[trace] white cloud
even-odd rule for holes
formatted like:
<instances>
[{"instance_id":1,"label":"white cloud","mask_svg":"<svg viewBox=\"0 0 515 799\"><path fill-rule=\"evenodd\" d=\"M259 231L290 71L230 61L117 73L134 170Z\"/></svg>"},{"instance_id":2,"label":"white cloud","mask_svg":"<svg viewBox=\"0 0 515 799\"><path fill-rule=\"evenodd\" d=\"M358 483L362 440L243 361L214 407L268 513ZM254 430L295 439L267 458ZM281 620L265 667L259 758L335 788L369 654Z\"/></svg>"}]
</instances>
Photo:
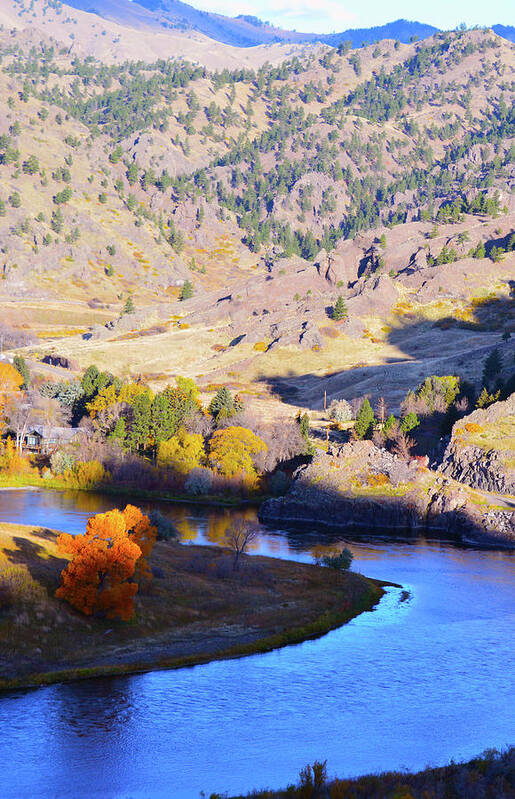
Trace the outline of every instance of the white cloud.
<instances>
[{"instance_id":1,"label":"white cloud","mask_svg":"<svg viewBox=\"0 0 515 799\"><path fill-rule=\"evenodd\" d=\"M222 14L233 17L242 14L253 15L276 26L306 32L324 33L344 30L357 24L357 15L349 10L338 0L319 0L315 3L311 0L262 0L258 3L247 0L193 0L193 5L204 10Z\"/></svg>"}]
</instances>

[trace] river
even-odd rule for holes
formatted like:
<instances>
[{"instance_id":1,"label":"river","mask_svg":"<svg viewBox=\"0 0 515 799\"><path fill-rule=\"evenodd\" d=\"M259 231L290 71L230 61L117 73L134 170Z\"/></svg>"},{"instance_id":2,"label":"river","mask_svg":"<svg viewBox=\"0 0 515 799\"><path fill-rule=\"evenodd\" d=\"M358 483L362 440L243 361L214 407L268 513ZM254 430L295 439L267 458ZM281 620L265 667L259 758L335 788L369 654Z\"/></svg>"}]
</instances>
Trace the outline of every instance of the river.
<instances>
[{"instance_id":1,"label":"river","mask_svg":"<svg viewBox=\"0 0 515 799\"><path fill-rule=\"evenodd\" d=\"M515 553L462 549L450 544L419 539L412 541L352 540L353 568L369 576L397 582L410 591L410 598L403 602L400 589L391 589L374 612L366 613L320 639L265 654L175 671L96 680L9 693L0 698L0 797L12 799L199 799L200 792L246 792L255 787L279 787L295 780L301 767L315 759L327 759L330 774L346 776L393 768L413 770L473 756L488 747L502 747L515 742ZM90 514L119 505L111 496L18 490L0 493L0 519L79 532ZM233 512L199 507L161 505L175 521L184 540L217 541ZM310 560L309 548L327 537L314 531L303 535L264 529L255 551L279 557Z\"/></svg>"}]
</instances>

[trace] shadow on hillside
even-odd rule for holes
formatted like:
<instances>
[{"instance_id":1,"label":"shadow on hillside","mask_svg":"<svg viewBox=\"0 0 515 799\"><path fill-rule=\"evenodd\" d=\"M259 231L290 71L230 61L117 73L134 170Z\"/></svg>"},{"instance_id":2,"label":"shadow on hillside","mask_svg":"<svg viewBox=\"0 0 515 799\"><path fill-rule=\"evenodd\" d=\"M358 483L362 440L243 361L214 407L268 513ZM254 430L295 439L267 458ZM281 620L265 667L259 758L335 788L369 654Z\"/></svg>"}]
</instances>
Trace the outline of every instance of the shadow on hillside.
<instances>
[{"instance_id":1,"label":"shadow on hillside","mask_svg":"<svg viewBox=\"0 0 515 799\"><path fill-rule=\"evenodd\" d=\"M410 389L415 389L424 378L435 372L434 367L422 375L420 367L426 358L452 359L452 369L454 373L465 375L470 371L471 358L475 359L473 366L487 357L496 345L509 354L515 346L515 280L510 282L510 296L506 298L489 298L473 307L473 320L463 320L452 317L445 317L435 322L410 316L410 309L401 317L399 326L388 331L385 343L395 346L403 352L399 358L387 358L384 363L377 365L357 365L348 369L332 372L322 375L313 373L277 375L268 376L262 379L283 402L313 410L319 410L323 408L325 390L329 396L342 396L349 400L356 396L370 395L373 405L381 395L389 396L394 386L396 394L404 394ZM466 335L466 331L480 334L514 330L510 340L476 345L472 337ZM432 335L434 339L434 353L427 344ZM440 374L449 374L444 367L435 371ZM514 362L508 357L505 362Z\"/></svg>"},{"instance_id":2,"label":"shadow on hillside","mask_svg":"<svg viewBox=\"0 0 515 799\"><path fill-rule=\"evenodd\" d=\"M68 560L50 554L45 547L27 539L18 536L12 538L16 546L15 550L6 551L7 558L13 564L25 566L33 579L54 590L58 587L61 571L68 565ZM48 530L42 530L36 535L50 541L55 541L55 534Z\"/></svg>"}]
</instances>

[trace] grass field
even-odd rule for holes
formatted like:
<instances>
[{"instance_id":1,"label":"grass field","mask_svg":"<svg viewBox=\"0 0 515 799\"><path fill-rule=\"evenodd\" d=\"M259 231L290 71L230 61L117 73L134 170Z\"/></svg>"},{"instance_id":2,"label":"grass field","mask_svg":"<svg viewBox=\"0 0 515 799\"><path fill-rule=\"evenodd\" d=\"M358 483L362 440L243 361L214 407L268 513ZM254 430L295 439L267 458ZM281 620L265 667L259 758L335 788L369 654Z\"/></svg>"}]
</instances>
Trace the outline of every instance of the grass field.
<instances>
[{"instance_id":1,"label":"grass field","mask_svg":"<svg viewBox=\"0 0 515 799\"><path fill-rule=\"evenodd\" d=\"M37 684L109 673L120 673L186 665L259 652L320 635L374 606L383 594L379 583L357 574L259 556L243 556L240 570L232 570L232 554L222 548L162 542L156 544L150 560L155 576L149 588L136 596L135 617L127 623L81 615L65 603L53 598L67 560L56 549L56 532L46 529L0 524L0 588L7 586L12 598L0 613L0 688Z\"/></svg>"}]
</instances>

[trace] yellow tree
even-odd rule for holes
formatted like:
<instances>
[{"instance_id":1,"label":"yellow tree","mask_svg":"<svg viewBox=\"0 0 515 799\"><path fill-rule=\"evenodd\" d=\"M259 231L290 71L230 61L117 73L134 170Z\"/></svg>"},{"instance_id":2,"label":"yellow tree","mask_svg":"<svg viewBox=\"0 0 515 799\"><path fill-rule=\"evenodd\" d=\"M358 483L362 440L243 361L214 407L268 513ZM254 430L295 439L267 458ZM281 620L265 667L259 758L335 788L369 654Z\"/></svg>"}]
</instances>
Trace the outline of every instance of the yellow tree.
<instances>
[{"instance_id":1,"label":"yellow tree","mask_svg":"<svg viewBox=\"0 0 515 799\"><path fill-rule=\"evenodd\" d=\"M170 467L181 474L187 474L193 469L202 465L205 461L205 452L202 434L188 433L182 426L177 434L166 441L160 442L157 455L157 464L161 467Z\"/></svg>"},{"instance_id":2,"label":"yellow tree","mask_svg":"<svg viewBox=\"0 0 515 799\"><path fill-rule=\"evenodd\" d=\"M145 384L132 382L133 383L124 384L120 390L118 401L127 403L133 406L135 398L147 393L151 399L153 395L149 388Z\"/></svg>"},{"instance_id":3,"label":"yellow tree","mask_svg":"<svg viewBox=\"0 0 515 799\"><path fill-rule=\"evenodd\" d=\"M253 457L259 453L268 451L265 442L248 429L240 426L234 426L216 431L211 437L209 459L210 465L226 477L246 476L255 477L256 471L254 466Z\"/></svg>"},{"instance_id":4,"label":"yellow tree","mask_svg":"<svg viewBox=\"0 0 515 799\"><path fill-rule=\"evenodd\" d=\"M118 394L114 385L109 385L109 386L102 388L94 398L94 399L85 405L91 418L94 419L102 412L106 410L118 402Z\"/></svg>"}]
</instances>

